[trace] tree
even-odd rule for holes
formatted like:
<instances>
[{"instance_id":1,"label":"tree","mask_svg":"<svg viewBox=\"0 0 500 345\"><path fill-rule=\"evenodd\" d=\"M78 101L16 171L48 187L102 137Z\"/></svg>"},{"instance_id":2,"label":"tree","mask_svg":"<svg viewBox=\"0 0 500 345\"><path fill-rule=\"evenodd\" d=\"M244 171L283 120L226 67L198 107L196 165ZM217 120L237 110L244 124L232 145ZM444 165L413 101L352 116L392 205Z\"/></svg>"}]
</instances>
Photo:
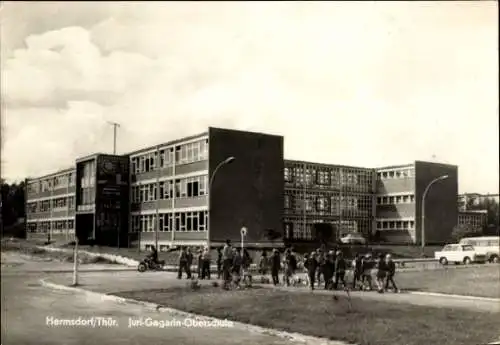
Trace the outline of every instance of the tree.
<instances>
[{"instance_id":1,"label":"tree","mask_svg":"<svg viewBox=\"0 0 500 345\"><path fill-rule=\"evenodd\" d=\"M469 237L479 236L483 235L483 232L481 228L475 228L473 227L469 224L460 224L456 226L455 226L453 230L451 235L453 240L456 242L460 241L462 238Z\"/></svg>"},{"instance_id":2,"label":"tree","mask_svg":"<svg viewBox=\"0 0 500 345\"><path fill-rule=\"evenodd\" d=\"M468 210L487 210L487 219L486 223L483 228L484 235L497 235L500 222L500 206L498 202L493 198L482 198L476 201L474 199L471 203L466 206Z\"/></svg>"},{"instance_id":3,"label":"tree","mask_svg":"<svg viewBox=\"0 0 500 345\"><path fill-rule=\"evenodd\" d=\"M25 182L9 184L2 180L0 185L1 205L1 218L3 230L5 234L13 235L9 229L16 225L19 218L25 218Z\"/></svg>"}]
</instances>

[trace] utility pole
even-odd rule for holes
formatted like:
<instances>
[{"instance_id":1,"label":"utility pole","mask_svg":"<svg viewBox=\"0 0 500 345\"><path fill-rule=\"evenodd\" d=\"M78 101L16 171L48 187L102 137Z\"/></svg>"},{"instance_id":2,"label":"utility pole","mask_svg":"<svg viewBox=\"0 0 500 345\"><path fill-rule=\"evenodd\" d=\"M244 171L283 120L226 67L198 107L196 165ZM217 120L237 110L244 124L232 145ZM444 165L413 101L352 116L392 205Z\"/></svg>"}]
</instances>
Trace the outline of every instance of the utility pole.
<instances>
[{"instance_id":1,"label":"utility pole","mask_svg":"<svg viewBox=\"0 0 500 345\"><path fill-rule=\"evenodd\" d=\"M120 126L120 124L116 122L108 121L108 125L109 124L113 126L113 154L116 155L117 137L117 130Z\"/></svg>"}]
</instances>

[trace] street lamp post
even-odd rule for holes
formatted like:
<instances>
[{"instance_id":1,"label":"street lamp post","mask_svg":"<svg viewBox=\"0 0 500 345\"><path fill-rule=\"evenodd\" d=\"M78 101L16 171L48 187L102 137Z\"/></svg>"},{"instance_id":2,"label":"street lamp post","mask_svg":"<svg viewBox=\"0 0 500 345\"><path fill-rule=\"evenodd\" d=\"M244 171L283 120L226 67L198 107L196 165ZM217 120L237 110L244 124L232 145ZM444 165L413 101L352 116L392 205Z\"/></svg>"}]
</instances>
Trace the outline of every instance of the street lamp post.
<instances>
[{"instance_id":1,"label":"street lamp post","mask_svg":"<svg viewBox=\"0 0 500 345\"><path fill-rule=\"evenodd\" d=\"M437 182L448 178L448 175L443 175L437 178L436 178L429 183L425 189L422 197L421 222L421 250L422 256L424 256L425 244L425 202L426 198L431 186Z\"/></svg>"},{"instance_id":2,"label":"street lamp post","mask_svg":"<svg viewBox=\"0 0 500 345\"><path fill-rule=\"evenodd\" d=\"M230 156L218 164L212 173L209 180L208 189L208 197L207 201L208 205L207 210L208 208L208 224L206 224L207 228L207 246L210 251L210 218L211 200L212 192L211 190L214 178L219 169L223 166L232 163L235 159L235 157L231 156Z\"/></svg>"}]
</instances>

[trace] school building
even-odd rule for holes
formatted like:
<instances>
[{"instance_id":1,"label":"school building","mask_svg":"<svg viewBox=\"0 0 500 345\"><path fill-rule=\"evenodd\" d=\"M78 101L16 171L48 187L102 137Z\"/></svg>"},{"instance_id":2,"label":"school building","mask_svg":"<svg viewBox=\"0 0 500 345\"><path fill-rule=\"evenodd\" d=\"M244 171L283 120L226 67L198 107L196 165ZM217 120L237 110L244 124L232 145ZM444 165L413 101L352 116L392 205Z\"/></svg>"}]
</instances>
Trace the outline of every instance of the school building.
<instances>
[{"instance_id":1,"label":"school building","mask_svg":"<svg viewBox=\"0 0 500 345\"><path fill-rule=\"evenodd\" d=\"M318 228L330 227L336 237L352 232L359 232L368 238L400 243L419 243L420 236L422 195L428 183L446 173L447 178L434 184L426 196L425 232L427 242L446 242L457 221L457 166L425 162L415 162L409 165L376 169L285 160L283 154L283 136L210 127L204 133L167 142L122 155L97 154L77 159L74 167L45 176L27 179L26 201L27 236L54 240L73 240L76 233L81 242L91 241L99 245L142 247L158 244L160 250L179 245L203 245L220 246L227 238L238 244L242 226L248 229L246 240L247 246L258 247L282 246L286 244L315 242Z\"/></svg>"},{"instance_id":2,"label":"school building","mask_svg":"<svg viewBox=\"0 0 500 345\"><path fill-rule=\"evenodd\" d=\"M488 211L486 210L460 210L458 213L458 225L466 225L470 226L474 229L481 229L487 225Z\"/></svg>"}]
</instances>

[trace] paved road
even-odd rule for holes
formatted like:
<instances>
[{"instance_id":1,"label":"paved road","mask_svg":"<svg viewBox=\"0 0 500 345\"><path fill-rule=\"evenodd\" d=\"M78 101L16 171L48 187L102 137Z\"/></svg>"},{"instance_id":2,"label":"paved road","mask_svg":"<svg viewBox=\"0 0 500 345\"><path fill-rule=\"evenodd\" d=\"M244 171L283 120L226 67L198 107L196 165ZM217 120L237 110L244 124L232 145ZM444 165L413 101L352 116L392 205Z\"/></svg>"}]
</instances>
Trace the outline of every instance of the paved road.
<instances>
[{"instance_id":1,"label":"paved road","mask_svg":"<svg viewBox=\"0 0 500 345\"><path fill-rule=\"evenodd\" d=\"M182 320L166 313L155 313L137 305L124 305L109 301L91 299L85 295L66 291L54 291L40 286L39 280L44 277L45 273L26 273L25 268L42 270L48 263L38 262L28 262L25 258L8 256L2 264L2 313L1 317L2 333L2 344L76 345L95 344L173 344L230 345L247 344L278 345L290 344L291 341L268 335L261 335L237 328L191 328L181 325L162 329L149 327L128 328L129 318L151 317L155 320L165 320L172 324L176 321L182 324ZM76 319L80 317L86 319L99 316L110 317L118 323L117 327L100 328L84 327L52 327L47 325L47 317L57 319ZM108 272L107 276L117 274L117 272Z\"/></svg>"}]
</instances>

